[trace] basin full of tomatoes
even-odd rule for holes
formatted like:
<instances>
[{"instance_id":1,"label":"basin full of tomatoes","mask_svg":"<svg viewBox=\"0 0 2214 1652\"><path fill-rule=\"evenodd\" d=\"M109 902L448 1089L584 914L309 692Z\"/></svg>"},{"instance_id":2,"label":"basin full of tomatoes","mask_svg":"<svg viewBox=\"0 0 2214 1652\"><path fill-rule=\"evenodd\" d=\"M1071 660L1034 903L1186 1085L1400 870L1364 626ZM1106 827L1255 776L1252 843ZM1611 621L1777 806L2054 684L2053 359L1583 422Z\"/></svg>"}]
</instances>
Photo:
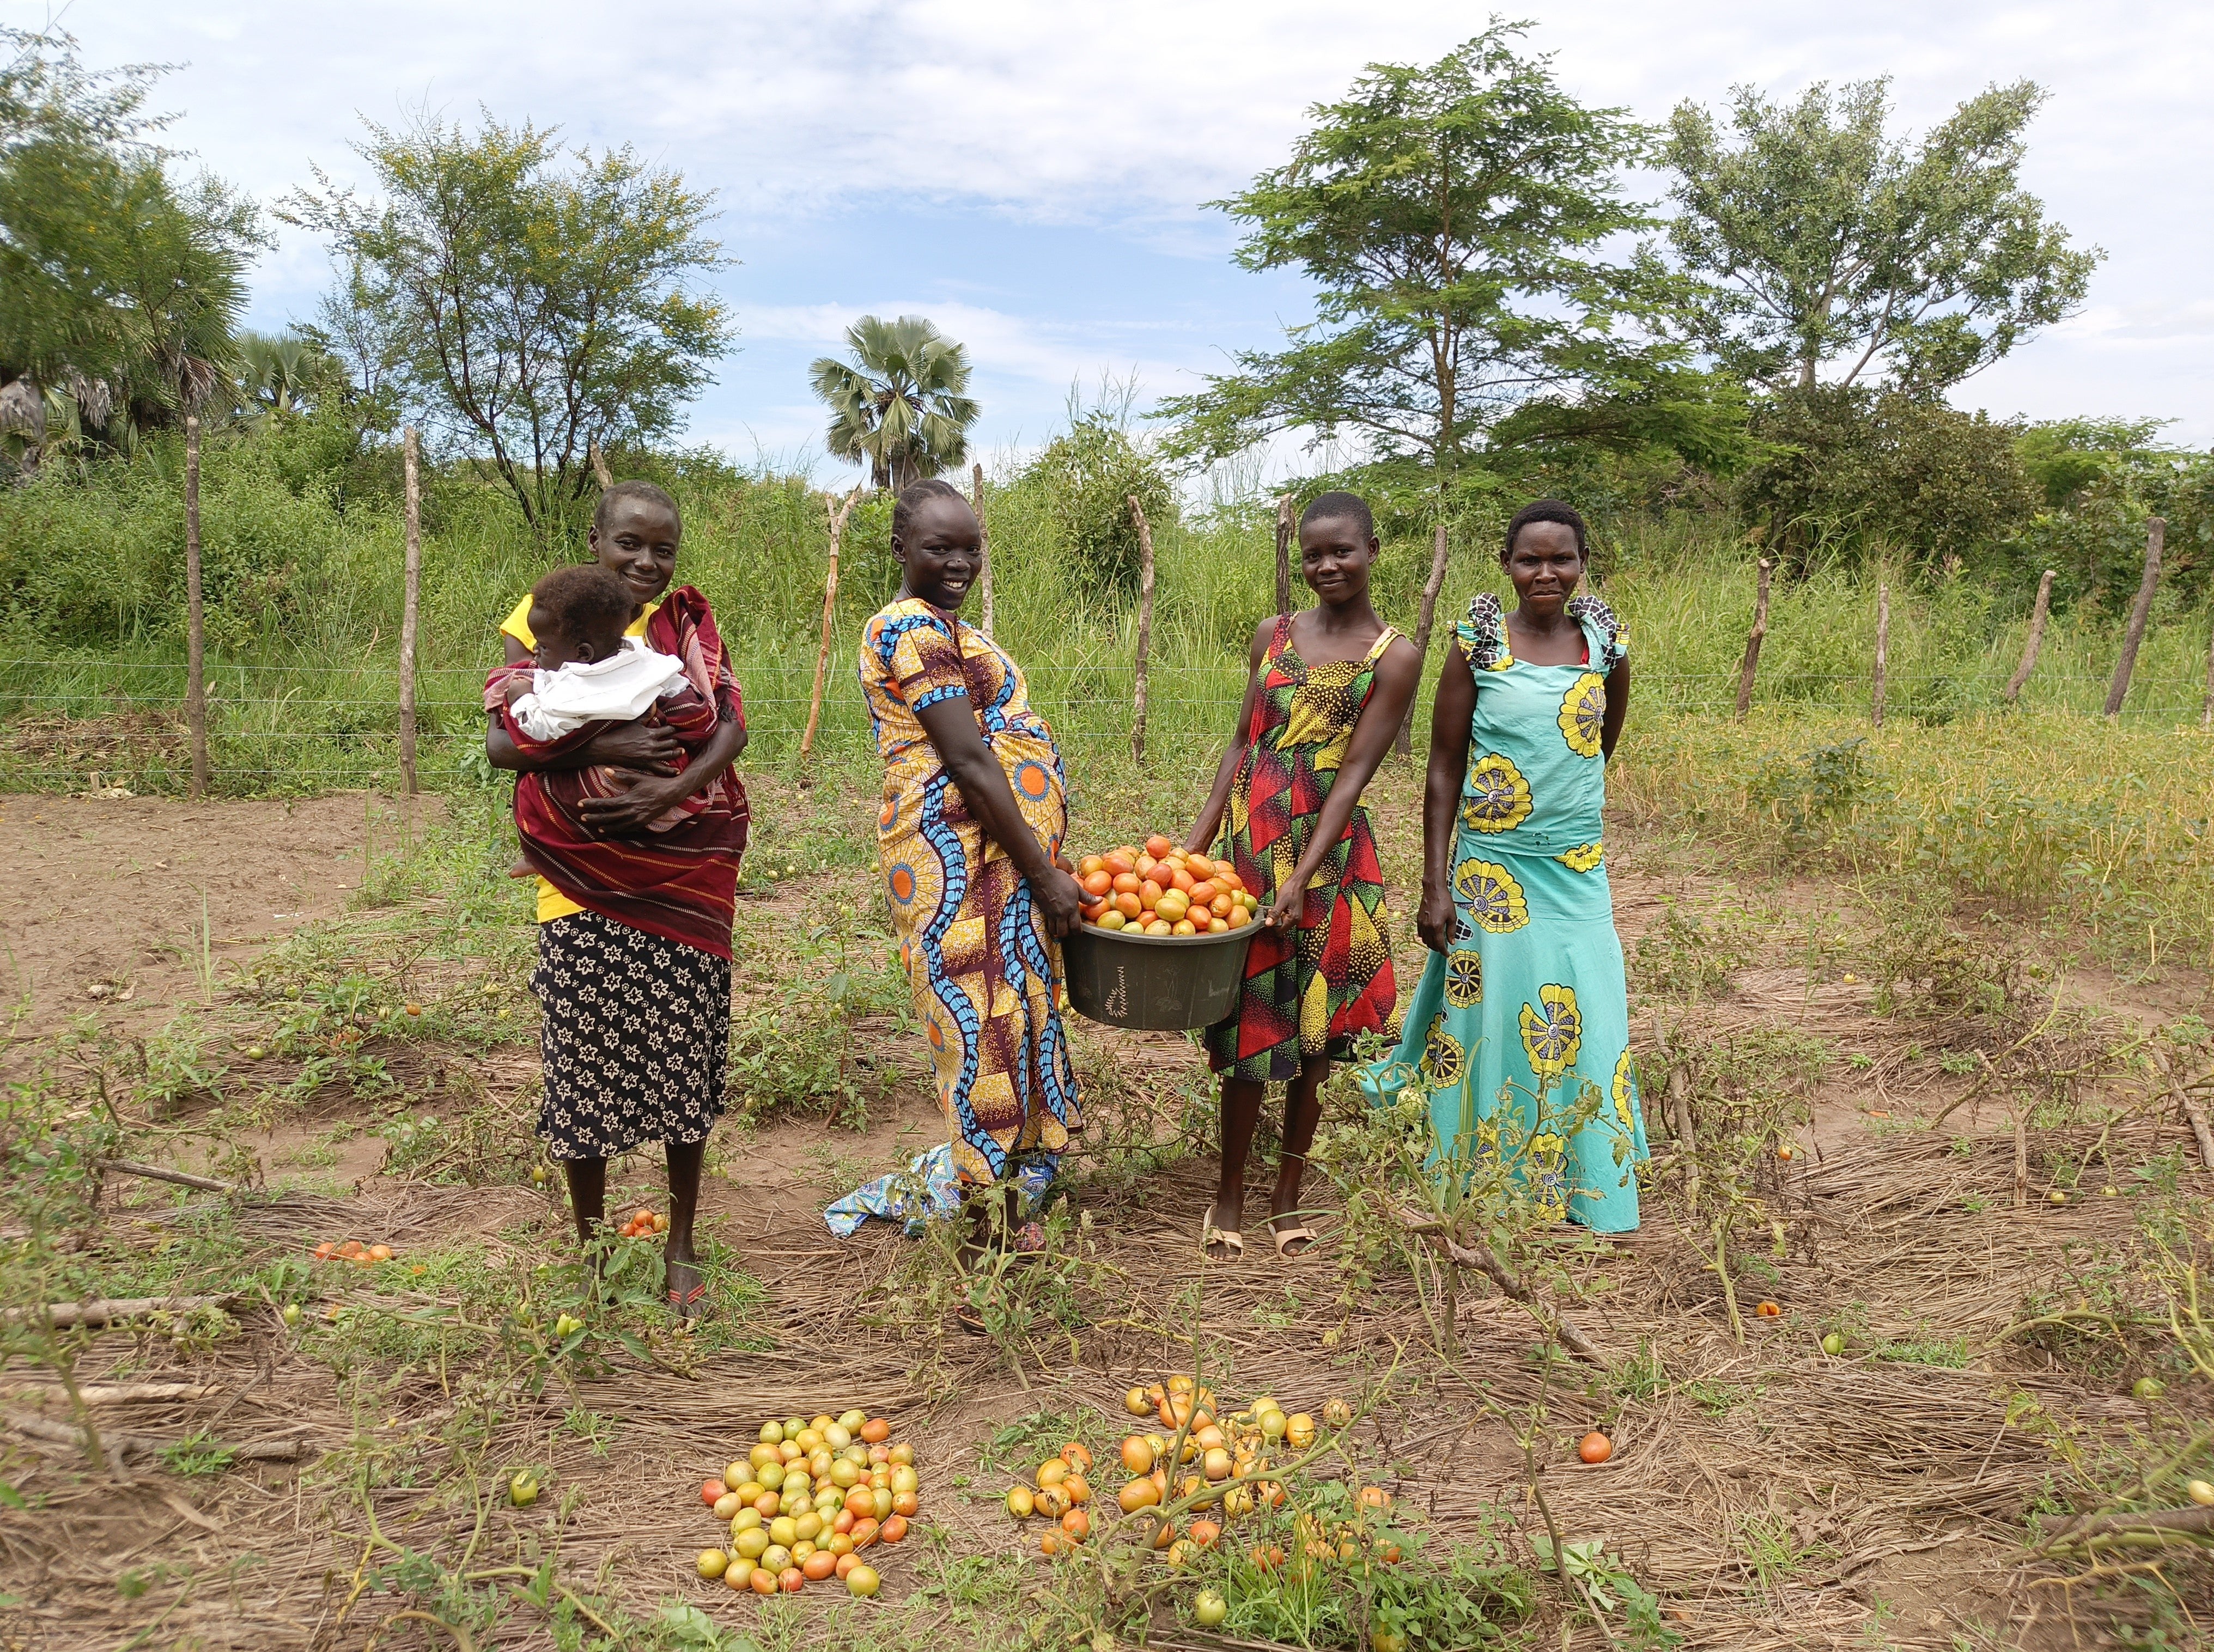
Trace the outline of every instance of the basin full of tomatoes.
<instances>
[{"instance_id":1,"label":"basin full of tomatoes","mask_svg":"<svg viewBox=\"0 0 2214 1652\"><path fill-rule=\"evenodd\" d=\"M750 1453L700 1485L700 1500L727 1529L727 1537L698 1555L697 1569L703 1579L720 1579L730 1589L766 1596L801 1592L811 1582L838 1582L857 1599L875 1595L882 1576L865 1552L902 1543L920 1510L920 1485L912 1445L892 1442L890 1422L852 1409L835 1417L829 1414L764 1422Z\"/></svg>"},{"instance_id":2,"label":"basin full of tomatoes","mask_svg":"<svg viewBox=\"0 0 2214 1652\"><path fill-rule=\"evenodd\" d=\"M1086 900L1081 910L1085 922L1111 931L1127 931L1156 937L1226 933L1254 922L1260 905L1230 864L1184 850L1165 835L1153 835L1141 846L1125 845L1079 860L1075 872Z\"/></svg>"}]
</instances>

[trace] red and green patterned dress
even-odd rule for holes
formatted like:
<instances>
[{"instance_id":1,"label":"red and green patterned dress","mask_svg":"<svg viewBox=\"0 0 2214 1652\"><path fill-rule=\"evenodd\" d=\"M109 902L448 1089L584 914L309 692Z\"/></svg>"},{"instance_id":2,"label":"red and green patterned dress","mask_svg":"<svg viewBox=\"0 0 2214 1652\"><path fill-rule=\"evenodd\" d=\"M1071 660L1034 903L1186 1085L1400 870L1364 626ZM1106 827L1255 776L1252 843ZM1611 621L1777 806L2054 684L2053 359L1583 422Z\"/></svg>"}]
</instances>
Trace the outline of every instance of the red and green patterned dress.
<instances>
[{"instance_id":1,"label":"red and green patterned dress","mask_svg":"<svg viewBox=\"0 0 2214 1652\"><path fill-rule=\"evenodd\" d=\"M1356 804L1345 831L1308 885L1298 930L1263 929L1251 943L1238 1006L1205 1034L1210 1066L1233 1077L1257 1082L1289 1081L1306 1061L1350 1059L1359 1033L1388 1031L1396 1000L1379 860L1367 809ZM1289 615L1281 617L1263 661L1246 757L1238 771L1228 803L1229 855L1241 880L1267 905L1304 856L1360 717L1373 691L1376 665L1398 633L1387 626L1362 659L1308 666L1293 646Z\"/></svg>"}]
</instances>

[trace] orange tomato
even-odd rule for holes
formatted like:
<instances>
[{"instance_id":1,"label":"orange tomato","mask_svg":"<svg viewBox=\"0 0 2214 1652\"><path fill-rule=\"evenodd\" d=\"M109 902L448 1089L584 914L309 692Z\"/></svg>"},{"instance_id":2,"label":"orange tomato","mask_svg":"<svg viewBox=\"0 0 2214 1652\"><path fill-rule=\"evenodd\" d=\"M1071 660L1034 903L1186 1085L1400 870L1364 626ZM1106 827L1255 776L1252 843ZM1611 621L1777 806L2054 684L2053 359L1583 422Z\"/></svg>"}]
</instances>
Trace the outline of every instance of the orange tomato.
<instances>
[{"instance_id":1,"label":"orange tomato","mask_svg":"<svg viewBox=\"0 0 2214 1652\"><path fill-rule=\"evenodd\" d=\"M1165 1520L1159 1520L1156 1527L1150 1546L1155 1550L1165 1550L1177 1540L1177 1533L1173 1523Z\"/></svg>"},{"instance_id":2,"label":"orange tomato","mask_svg":"<svg viewBox=\"0 0 2214 1652\"><path fill-rule=\"evenodd\" d=\"M780 1500L777 1492L765 1490L752 1505L766 1520L774 1518L780 1510Z\"/></svg>"},{"instance_id":3,"label":"orange tomato","mask_svg":"<svg viewBox=\"0 0 2214 1652\"><path fill-rule=\"evenodd\" d=\"M849 1534L859 1518L850 1507L841 1507L832 1520L831 1528L835 1534Z\"/></svg>"},{"instance_id":4,"label":"orange tomato","mask_svg":"<svg viewBox=\"0 0 2214 1652\"><path fill-rule=\"evenodd\" d=\"M804 1586L805 1576L799 1567L792 1566L786 1569L777 1578L777 1586L782 1592L796 1594L801 1592Z\"/></svg>"},{"instance_id":5,"label":"orange tomato","mask_svg":"<svg viewBox=\"0 0 2214 1652\"><path fill-rule=\"evenodd\" d=\"M1196 1520L1190 1526L1189 1534L1191 1540L1198 1546L1203 1548L1213 1546L1220 1538L1220 1527L1218 1523L1208 1520Z\"/></svg>"},{"instance_id":6,"label":"orange tomato","mask_svg":"<svg viewBox=\"0 0 2214 1652\"><path fill-rule=\"evenodd\" d=\"M1157 908L1165 890L1161 884L1151 877L1147 877L1141 884L1139 892L1141 906L1147 909Z\"/></svg>"},{"instance_id":7,"label":"orange tomato","mask_svg":"<svg viewBox=\"0 0 2214 1652\"><path fill-rule=\"evenodd\" d=\"M1083 857L1078 863L1078 871L1080 875L1087 878L1092 874L1103 869L1104 866L1104 857L1097 855Z\"/></svg>"},{"instance_id":8,"label":"orange tomato","mask_svg":"<svg viewBox=\"0 0 2214 1652\"><path fill-rule=\"evenodd\" d=\"M1040 1541L1040 1551L1049 1557L1059 1555L1066 1545L1061 1534L1057 1528L1043 1533Z\"/></svg>"},{"instance_id":9,"label":"orange tomato","mask_svg":"<svg viewBox=\"0 0 2214 1652\"><path fill-rule=\"evenodd\" d=\"M1093 1455L1081 1442L1071 1441L1063 1447L1060 1453L1071 1468L1081 1473L1093 1465Z\"/></svg>"},{"instance_id":10,"label":"orange tomato","mask_svg":"<svg viewBox=\"0 0 2214 1652\"><path fill-rule=\"evenodd\" d=\"M1120 1452L1121 1460L1126 1471L1134 1475L1145 1475L1153 1467L1154 1453L1153 1448L1142 1436L1131 1435L1123 1441Z\"/></svg>"},{"instance_id":11,"label":"orange tomato","mask_svg":"<svg viewBox=\"0 0 2214 1652\"><path fill-rule=\"evenodd\" d=\"M859 1432L861 1441L872 1445L879 1444L889 1439L891 1429L888 1420L881 1416L869 1418L863 1423Z\"/></svg>"},{"instance_id":12,"label":"orange tomato","mask_svg":"<svg viewBox=\"0 0 2214 1652\"><path fill-rule=\"evenodd\" d=\"M866 1485L857 1485L847 1492L844 1500L844 1509L857 1520L872 1516L874 1511L873 1490Z\"/></svg>"},{"instance_id":13,"label":"orange tomato","mask_svg":"<svg viewBox=\"0 0 2214 1652\"><path fill-rule=\"evenodd\" d=\"M911 1517L919 1513L919 1495L912 1491L896 1493L893 1499L893 1517Z\"/></svg>"},{"instance_id":14,"label":"orange tomato","mask_svg":"<svg viewBox=\"0 0 2214 1652\"><path fill-rule=\"evenodd\" d=\"M1147 838L1145 847L1147 852L1158 859L1166 857L1177 847L1172 841L1165 836L1157 834Z\"/></svg>"},{"instance_id":15,"label":"orange tomato","mask_svg":"<svg viewBox=\"0 0 2214 1652\"><path fill-rule=\"evenodd\" d=\"M903 1514L896 1513L884 1522L878 1534L880 1541L887 1545L896 1545L902 1540L908 1532L909 1525L908 1518Z\"/></svg>"},{"instance_id":16,"label":"orange tomato","mask_svg":"<svg viewBox=\"0 0 2214 1652\"><path fill-rule=\"evenodd\" d=\"M1110 890L1115 893L1136 892L1141 889L1141 881L1135 872L1126 872L1112 877L1110 880Z\"/></svg>"},{"instance_id":17,"label":"orange tomato","mask_svg":"<svg viewBox=\"0 0 2214 1652\"><path fill-rule=\"evenodd\" d=\"M878 1539L881 1528L878 1521L872 1518L859 1519L850 1533L856 1551L863 1549L875 1543Z\"/></svg>"},{"instance_id":18,"label":"orange tomato","mask_svg":"<svg viewBox=\"0 0 2214 1652\"><path fill-rule=\"evenodd\" d=\"M1209 906L1220 892L1217 885L1210 879L1196 880L1190 886L1187 891L1194 907Z\"/></svg>"},{"instance_id":19,"label":"orange tomato","mask_svg":"<svg viewBox=\"0 0 2214 1652\"><path fill-rule=\"evenodd\" d=\"M1195 887L1196 882L1188 871L1179 868L1171 872L1171 885L1180 891L1190 891Z\"/></svg>"},{"instance_id":20,"label":"orange tomato","mask_svg":"<svg viewBox=\"0 0 2214 1652\"><path fill-rule=\"evenodd\" d=\"M1215 863L1204 854L1194 854L1188 856L1186 863L1188 868L1196 878L1206 878L1211 877L1214 872Z\"/></svg>"},{"instance_id":21,"label":"orange tomato","mask_svg":"<svg viewBox=\"0 0 2214 1652\"><path fill-rule=\"evenodd\" d=\"M1757 1306L1755 1311L1758 1317L1767 1318L1780 1317L1782 1313L1781 1306L1771 1300L1762 1300Z\"/></svg>"},{"instance_id":22,"label":"orange tomato","mask_svg":"<svg viewBox=\"0 0 2214 1652\"><path fill-rule=\"evenodd\" d=\"M1579 1445L1579 1455L1583 1463L1595 1465L1607 1461L1612 1454L1612 1442L1607 1435L1595 1430L1587 1435Z\"/></svg>"},{"instance_id":23,"label":"orange tomato","mask_svg":"<svg viewBox=\"0 0 2214 1652\"><path fill-rule=\"evenodd\" d=\"M1060 1523L1062 1531L1071 1540L1080 1543L1089 1538L1091 1527L1089 1514L1082 1508L1071 1508L1061 1516Z\"/></svg>"},{"instance_id":24,"label":"orange tomato","mask_svg":"<svg viewBox=\"0 0 2214 1652\"><path fill-rule=\"evenodd\" d=\"M1061 1489L1072 1505L1080 1506L1089 1502L1092 1495L1087 1481L1079 1474L1072 1474L1062 1483Z\"/></svg>"},{"instance_id":25,"label":"orange tomato","mask_svg":"<svg viewBox=\"0 0 2214 1652\"><path fill-rule=\"evenodd\" d=\"M1104 868L1115 876L1132 874L1135 872L1135 857L1123 850L1116 850L1104 858Z\"/></svg>"},{"instance_id":26,"label":"orange tomato","mask_svg":"<svg viewBox=\"0 0 2214 1652\"><path fill-rule=\"evenodd\" d=\"M720 1478L703 1481L700 1490L700 1495L703 1504L711 1508L724 1496L728 1494L730 1489Z\"/></svg>"},{"instance_id":27,"label":"orange tomato","mask_svg":"<svg viewBox=\"0 0 2214 1652\"><path fill-rule=\"evenodd\" d=\"M1110 904L1127 919L1137 919L1142 909L1141 898L1135 891L1122 891L1114 896Z\"/></svg>"},{"instance_id":28,"label":"orange tomato","mask_svg":"<svg viewBox=\"0 0 2214 1652\"><path fill-rule=\"evenodd\" d=\"M817 1550L801 1563L800 1569L804 1577L810 1581L823 1581L832 1577L839 1557L827 1550Z\"/></svg>"},{"instance_id":29,"label":"orange tomato","mask_svg":"<svg viewBox=\"0 0 2214 1652\"><path fill-rule=\"evenodd\" d=\"M325 1241L316 1246L313 1253L315 1259L321 1261L330 1260L336 1253L336 1247L332 1242Z\"/></svg>"},{"instance_id":30,"label":"orange tomato","mask_svg":"<svg viewBox=\"0 0 2214 1652\"><path fill-rule=\"evenodd\" d=\"M749 1582L754 1592L763 1596L770 1596L778 1593L778 1579L766 1569L756 1566L749 1576Z\"/></svg>"},{"instance_id":31,"label":"orange tomato","mask_svg":"<svg viewBox=\"0 0 2214 1652\"><path fill-rule=\"evenodd\" d=\"M858 1554L849 1552L837 1557L833 1574L835 1578L842 1580L853 1567L862 1563L860 1557Z\"/></svg>"},{"instance_id":32,"label":"orange tomato","mask_svg":"<svg viewBox=\"0 0 2214 1652\"><path fill-rule=\"evenodd\" d=\"M1134 1513L1141 1508L1155 1506L1160 1500L1160 1490L1150 1477L1141 1476L1128 1482L1117 1494L1117 1504L1124 1513Z\"/></svg>"},{"instance_id":33,"label":"orange tomato","mask_svg":"<svg viewBox=\"0 0 2214 1652\"><path fill-rule=\"evenodd\" d=\"M1081 881L1081 885L1086 894L1095 896L1104 896L1111 891L1114 881L1112 877L1102 869L1086 875Z\"/></svg>"},{"instance_id":34,"label":"orange tomato","mask_svg":"<svg viewBox=\"0 0 2214 1652\"><path fill-rule=\"evenodd\" d=\"M651 1225L653 1220L653 1212L649 1208L642 1208L633 1213L631 1220L634 1224Z\"/></svg>"},{"instance_id":35,"label":"orange tomato","mask_svg":"<svg viewBox=\"0 0 2214 1652\"><path fill-rule=\"evenodd\" d=\"M1230 930L1246 926L1251 922L1251 914L1243 907L1235 907L1224 921Z\"/></svg>"}]
</instances>

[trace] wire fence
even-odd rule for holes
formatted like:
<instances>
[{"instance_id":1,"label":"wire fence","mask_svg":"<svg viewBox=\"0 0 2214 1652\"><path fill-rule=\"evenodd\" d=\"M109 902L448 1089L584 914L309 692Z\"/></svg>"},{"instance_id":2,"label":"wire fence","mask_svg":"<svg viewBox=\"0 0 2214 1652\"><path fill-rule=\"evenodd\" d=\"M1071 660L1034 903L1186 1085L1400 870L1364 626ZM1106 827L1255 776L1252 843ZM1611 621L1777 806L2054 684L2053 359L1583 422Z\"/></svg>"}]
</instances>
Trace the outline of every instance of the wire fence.
<instances>
[{"instance_id":1,"label":"wire fence","mask_svg":"<svg viewBox=\"0 0 2214 1652\"><path fill-rule=\"evenodd\" d=\"M184 666L177 661L0 657L0 786L46 791L182 792L190 775ZM206 671L211 775L218 792L283 792L393 785L398 780L399 670L389 662L328 663L211 660ZM1025 670L1032 702L1075 752L1128 748L1135 667L1127 658L1048 662ZM1149 750L1163 763L1196 745L1212 752L1227 737L1245 686L1244 661L1229 656L1216 663L1159 663L1149 670ZM482 756L481 667L429 665L418 670L419 771L427 788L491 779ZM812 699L814 660L755 658L739 670L749 731L749 763L775 762L796 756ZM1890 674L1887 714L1902 720L1945 721L2003 710L2003 673L1968 669ZM1726 718L1735 713L1738 670L1671 671L1638 660L1632 694L1640 715ZM1762 712L1867 715L1869 674L1781 669L1762 674L1752 702ZM2199 725L2207 703L2204 683L2149 675L2135 682L2120 716L2137 725ZM872 733L849 665L841 661L827 673L816 748L835 755L865 752ZM2027 709L2094 717L2108 684L2105 676L2055 670L2034 676L2023 696Z\"/></svg>"}]
</instances>

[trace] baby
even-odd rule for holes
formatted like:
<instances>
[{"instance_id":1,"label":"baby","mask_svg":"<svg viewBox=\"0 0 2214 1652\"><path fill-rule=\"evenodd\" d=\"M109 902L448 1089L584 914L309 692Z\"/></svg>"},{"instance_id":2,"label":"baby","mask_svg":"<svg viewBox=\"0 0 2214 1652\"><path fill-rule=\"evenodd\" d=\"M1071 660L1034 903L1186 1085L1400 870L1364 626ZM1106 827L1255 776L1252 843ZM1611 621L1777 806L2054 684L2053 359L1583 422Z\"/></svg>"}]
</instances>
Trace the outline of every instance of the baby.
<instances>
[{"instance_id":1,"label":"baby","mask_svg":"<svg viewBox=\"0 0 2214 1652\"><path fill-rule=\"evenodd\" d=\"M625 634L639 608L621 577L597 563L565 566L546 575L532 587L529 623L535 641L531 664L497 669L487 683L487 709L500 709L517 749L547 754L590 737L601 725L646 719L667 724L681 741L672 768L681 773L688 762L689 749L713 731L716 708L686 676L683 662ZM566 772L574 782L572 804L586 797L610 797L627 790L628 776L602 764ZM710 805L708 794L696 792L647 824L649 831L665 832Z\"/></svg>"}]
</instances>

